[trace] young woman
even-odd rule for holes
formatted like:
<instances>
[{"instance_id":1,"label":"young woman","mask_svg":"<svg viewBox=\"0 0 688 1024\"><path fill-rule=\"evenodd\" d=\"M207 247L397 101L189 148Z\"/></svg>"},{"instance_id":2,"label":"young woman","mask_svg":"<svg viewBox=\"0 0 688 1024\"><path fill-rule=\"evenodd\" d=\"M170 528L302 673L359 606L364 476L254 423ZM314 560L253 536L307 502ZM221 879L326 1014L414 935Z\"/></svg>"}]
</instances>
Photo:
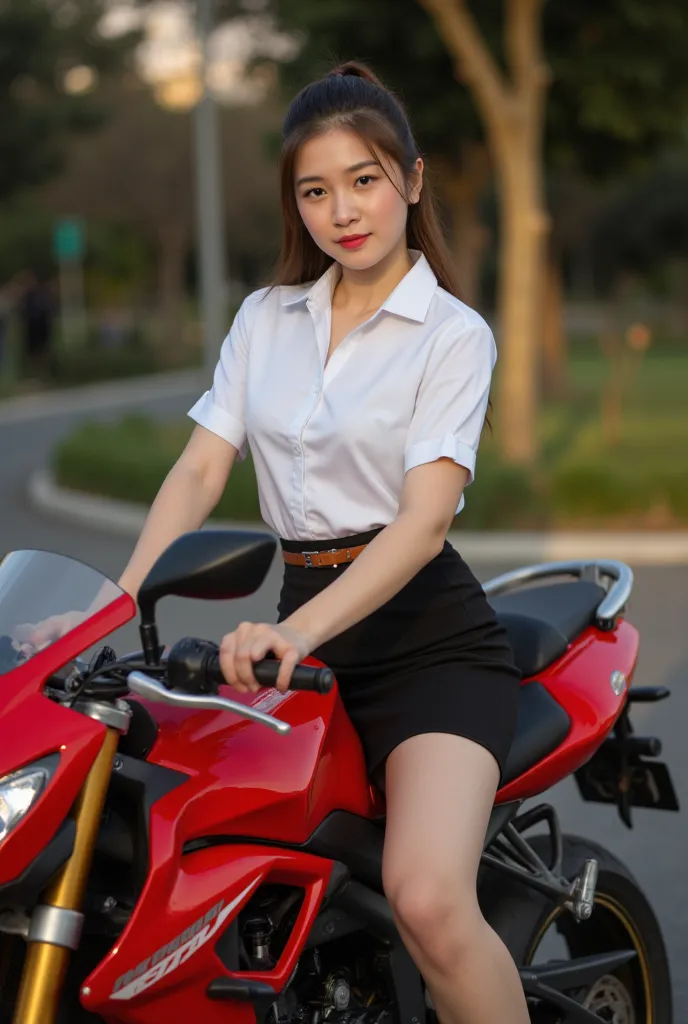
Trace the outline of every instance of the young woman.
<instances>
[{"instance_id":1,"label":"young woman","mask_svg":"<svg viewBox=\"0 0 688 1024\"><path fill-rule=\"evenodd\" d=\"M201 526L224 490L234 461L244 457L250 440L264 521L280 536L285 569L277 624L243 622L221 641L221 666L227 681L241 693L259 689L251 666L271 649L281 660L278 688L287 689L293 668L310 652L334 669L345 705L361 737L370 773L386 791L387 817L383 868L384 887L406 946L421 971L442 1024L526 1024L529 1018L517 971L506 948L481 916L476 895L476 879L486 828L515 725L520 680L505 633L494 617L480 585L445 537L473 475L496 354L492 334L482 318L458 299L449 258L423 177L424 165L402 107L365 66L347 63L304 89L292 102L285 119L281 172L284 227L281 259L274 284L246 298L223 345L212 388L190 409L197 426L184 452L162 486L120 584L134 595L155 558L181 533Z\"/></svg>"}]
</instances>

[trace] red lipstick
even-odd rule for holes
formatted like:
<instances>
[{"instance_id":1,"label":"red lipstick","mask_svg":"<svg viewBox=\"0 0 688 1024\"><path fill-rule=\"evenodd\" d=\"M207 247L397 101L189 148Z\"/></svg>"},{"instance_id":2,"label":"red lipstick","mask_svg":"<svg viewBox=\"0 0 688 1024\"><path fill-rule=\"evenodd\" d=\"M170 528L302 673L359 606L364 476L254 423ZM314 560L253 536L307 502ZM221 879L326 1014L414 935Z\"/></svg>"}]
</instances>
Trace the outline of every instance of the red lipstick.
<instances>
[{"instance_id":1,"label":"red lipstick","mask_svg":"<svg viewBox=\"0 0 688 1024\"><path fill-rule=\"evenodd\" d=\"M363 244L369 236L369 234L363 235L359 234L357 235L342 236L338 241L338 243L347 249L356 249L362 246Z\"/></svg>"}]
</instances>

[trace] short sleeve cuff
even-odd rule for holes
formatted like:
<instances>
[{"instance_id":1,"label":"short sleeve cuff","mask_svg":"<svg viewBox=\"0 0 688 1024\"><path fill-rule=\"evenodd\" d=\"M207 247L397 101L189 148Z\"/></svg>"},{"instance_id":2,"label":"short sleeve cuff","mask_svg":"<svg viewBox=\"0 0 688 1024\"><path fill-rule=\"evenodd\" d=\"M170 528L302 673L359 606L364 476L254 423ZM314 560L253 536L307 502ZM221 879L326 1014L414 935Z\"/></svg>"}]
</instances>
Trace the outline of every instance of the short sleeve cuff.
<instances>
[{"instance_id":1,"label":"short sleeve cuff","mask_svg":"<svg viewBox=\"0 0 688 1024\"><path fill-rule=\"evenodd\" d=\"M444 437L415 443L408 448L405 454L404 472L423 464L430 463L444 457L452 459L455 463L468 469L469 475L466 486L473 482L476 462L476 452L469 446L461 442L452 434L446 434Z\"/></svg>"},{"instance_id":2,"label":"short sleeve cuff","mask_svg":"<svg viewBox=\"0 0 688 1024\"><path fill-rule=\"evenodd\" d=\"M246 430L244 424L229 413L214 403L211 391L206 391L204 395L199 399L189 411L187 415L200 425L233 445L239 452L238 458L241 462L246 456L248 448Z\"/></svg>"}]
</instances>

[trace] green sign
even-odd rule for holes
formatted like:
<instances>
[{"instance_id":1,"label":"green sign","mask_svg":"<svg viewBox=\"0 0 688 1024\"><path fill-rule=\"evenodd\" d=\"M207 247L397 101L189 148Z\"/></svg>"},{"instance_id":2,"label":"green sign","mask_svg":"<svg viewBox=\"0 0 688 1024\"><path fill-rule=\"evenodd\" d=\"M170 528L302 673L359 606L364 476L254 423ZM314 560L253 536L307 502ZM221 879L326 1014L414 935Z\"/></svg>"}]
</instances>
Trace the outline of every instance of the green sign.
<instances>
[{"instance_id":1,"label":"green sign","mask_svg":"<svg viewBox=\"0 0 688 1024\"><path fill-rule=\"evenodd\" d=\"M53 233L53 250L55 258L60 262L77 261L83 258L85 243L85 230L82 220L75 218L63 218L55 222Z\"/></svg>"}]
</instances>

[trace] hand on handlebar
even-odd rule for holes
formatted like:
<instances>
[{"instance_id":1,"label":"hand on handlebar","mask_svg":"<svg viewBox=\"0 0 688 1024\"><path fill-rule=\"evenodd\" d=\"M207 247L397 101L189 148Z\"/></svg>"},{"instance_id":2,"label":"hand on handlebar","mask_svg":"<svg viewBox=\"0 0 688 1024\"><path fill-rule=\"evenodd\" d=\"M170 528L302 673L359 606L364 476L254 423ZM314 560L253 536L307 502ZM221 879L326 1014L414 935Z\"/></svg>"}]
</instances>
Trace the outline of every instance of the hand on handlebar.
<instances>
[{"instance_id":1,"label":"hand on handlebar","mask_svg":"<svg viewBox=\"0 0 688 1024\"><path fill-rule=\"evenodd\" d=\"M224 636L220 646L220 666L226 682L239 692L256 692L261 688L253 672L253 663L262 660L270 650L281 662L276 687L282 694L288 690L293 670L310 652L310 642L304 634L284 624L251 623L243 622L234 631Z\"/></svg>"}]
</instances>

